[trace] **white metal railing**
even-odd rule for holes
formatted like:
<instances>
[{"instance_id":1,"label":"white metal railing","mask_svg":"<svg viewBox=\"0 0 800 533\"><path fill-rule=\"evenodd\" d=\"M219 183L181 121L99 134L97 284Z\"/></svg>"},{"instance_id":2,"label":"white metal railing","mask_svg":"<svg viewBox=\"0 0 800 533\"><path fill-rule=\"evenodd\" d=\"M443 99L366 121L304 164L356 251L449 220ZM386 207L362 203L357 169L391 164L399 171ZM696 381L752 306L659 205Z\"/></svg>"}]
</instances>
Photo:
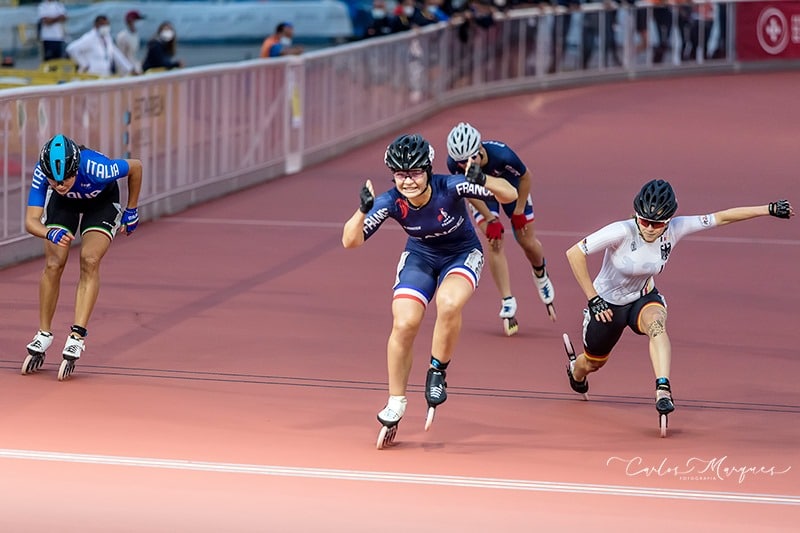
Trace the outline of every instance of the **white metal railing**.
<instances>
[{"instance_id":1,"label":"white metal railing","mask_svg":"<svg viewBox=\"0 0 800 533\"><path fill-rule=\"evenodd\" d=\"M723 40L718 27L707 34L724 56L713 60L700 54L687 58L677 52L680 5L668 6L673 22L670 45L659 63L654 50L656 17L653 6L621 7L609 17L600 4L585 6L581 12L568 14L563 10L517 10L498 18L490 28L472 27L465 42L458 24L443 24L381 38L334 47L286 59L246 61L122 79L74 82L57 86L40 86L0 91L0 267L40 254L42 246L24 232L24 214L31 174L43 141L60 131L86 145L118 158L130 154L143 160L145 171L141 201L143 219L175 212L195 203L303 168L420 119L425 114L459 103L502 94L610 80L711 70L733 71L745 68L735 57L734 4L722 3L716 11L715 23L728 16ZM621 65L599 53L609 35L613 38ZM647 33L637 33L637 9L644 10ZM614 21L613 32L606 33L606 24ZM700 32L700 49L708 36ZM593 46L581 46L591 38Z\"/></svg>"}]
</instances>

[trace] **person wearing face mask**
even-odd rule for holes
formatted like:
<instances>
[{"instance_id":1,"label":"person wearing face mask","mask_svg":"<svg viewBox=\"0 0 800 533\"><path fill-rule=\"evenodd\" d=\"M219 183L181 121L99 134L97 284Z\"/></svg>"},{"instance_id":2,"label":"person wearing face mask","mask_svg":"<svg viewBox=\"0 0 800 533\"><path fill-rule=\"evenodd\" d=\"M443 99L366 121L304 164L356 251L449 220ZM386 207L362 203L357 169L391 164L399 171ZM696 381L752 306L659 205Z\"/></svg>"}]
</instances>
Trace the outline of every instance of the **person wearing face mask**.
<instances>
[{"instance_id":1,"label":"person wearing face mask","mask_svg":"<svg viewBox=\"0 0 800 533\"><path fill-rule=\"evenodd\" d=\"M415 0L401 0L396 6L394 15L391 19L390 23L393 34L394 33L410 30L413 27L417 26L415 19L419 17L418 10L416 6Z\"/></svg>"},{"instance_id":2,"label":"person wearing face mask","mask_svg":"<svg viewBox=\"0 0 800 533\"><path fill-rule=\"evenodd\" d=\"M115 41L118 47L125 55L131 63L135 65L135 72L141 73L142 69L139 57L140 45L141 39L136 27L136 22L145 18L139 11L131 10L125 16L126 28L120 31L117 35Z\"/></svg>"},{"instance_id":3,"label":"person wearing face mask","mask_svg":"<svg viewBox=\"0 0 800 533\"><path fill-rule=\"evenodd\" d=\"M275 27L275 32L264 40L260 52L260 58L266 58L279 57L289 55L300 55L303 51L302 47L296 46L292 46L293 34L293 25L288 22L281 22Z\"/></svg>"},{"instance_id":4,"label":"person wearing face mask","mask_svg":"<svg viewBox=\"0 0 800 533\"><path fill-rule=\"evenodd\" d=\"M155 35L148 43L146 55L142 65L143 72L154 69L164 69L169 70L182 67L183 62L175 57L176 51L177 41L175 29L170 22L165 21L159 25Z\"/></svg>"},{"instance_id":5,"label":"person wearing face mask","mask_svg":"<svg viewBox=\"0 0 800 533\"><path fill-rule=\"evenodd\" d=\"M392 33L389 14L387 10L385 0L373 0L372 9L369 16L370 20L365 31L365 38L368 38L382 36Z\"/></svg>"},{"instance_id":6,"label":"person wearing face mask","mask_svg":"<svg viewBox=\"0 0 800 533\"><path fill-rule=\"evenodd\" d=\"M93 28L68 45L66 49L68 55L78 66L79 72L91 74L102 77L130 74L134 70L134 66L114 43L111 34L111 28L109 20L105 15L98 15L95 19Z\"/></svg>"}]
</instances>

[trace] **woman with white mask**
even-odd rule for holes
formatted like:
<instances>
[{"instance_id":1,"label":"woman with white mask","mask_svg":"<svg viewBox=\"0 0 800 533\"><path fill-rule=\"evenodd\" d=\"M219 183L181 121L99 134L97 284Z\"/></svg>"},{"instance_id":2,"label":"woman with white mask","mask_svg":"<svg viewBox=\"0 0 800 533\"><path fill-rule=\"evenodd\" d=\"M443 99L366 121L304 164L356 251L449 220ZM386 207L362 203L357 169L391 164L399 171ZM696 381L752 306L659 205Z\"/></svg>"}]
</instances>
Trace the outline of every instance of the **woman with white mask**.
<instances>
[{"instance_id":1,"label":"woman with white mask","mask_svg":"<svg viewBox=\"0 0 800 533\"><path fill-rule=\"evenodd\" d=\"M146 56L143 63L142 68L144 72L154 69L164 69L168 70L183 67L183 62L175 57L177 44L176 32L171 23L165 21L160 24L155 35L148 43Z\"/></svg>"},{"instance_id":2,"label":"woman with white mask","mask_svg":"<svg viewBox=\"0 0 800 533\"><path fill-rule=\"evenodd\" d=\"M134 66L125 56L113 42L109 20L105 15L100 15L95 18L93 28L68 45L66 51L70 58L77 63L79 72L91 74L103 77L129 74L134 70Z\"/></svg>"}]
</instances>

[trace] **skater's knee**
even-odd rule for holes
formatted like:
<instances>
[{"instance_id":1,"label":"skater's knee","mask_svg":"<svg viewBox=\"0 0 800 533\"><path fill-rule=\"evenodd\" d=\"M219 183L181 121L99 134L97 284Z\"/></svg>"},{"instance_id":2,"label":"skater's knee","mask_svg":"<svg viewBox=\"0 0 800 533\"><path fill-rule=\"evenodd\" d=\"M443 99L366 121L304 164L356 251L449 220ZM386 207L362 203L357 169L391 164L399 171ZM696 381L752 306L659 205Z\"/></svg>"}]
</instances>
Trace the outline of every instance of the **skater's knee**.
<instances>
[{"instance_id":1,"label":"skater's knee","mask_svg":"<svg viewBox=\"0 0 800 533\"><path fill-rule=\"evenodd\" d=\"M587 372L594 372L598 370L604 366L607 362L610 355L601 356L591 355L587 353L584 353L584 357L582 358L584 367Z\"/></svg>"},{"instance_id":2,"label":"skater's knee","mask_svg":"<svg viewBox=\"0 0 800 533\"><path fill-rule=\"evenodd\" d=\"M64 270L66 263L66 258L64 258L53 256L51 256L46 258L45 265L45 274L49 276L58 276L60 277Z\"/></svg>"},{"instance_id":3,"label":"skater's knee","mask_svg":"<svg viewBox=\"0 0 800 533\"><path fill-rule=\"evenodd\" d=\"M82 273L86 273L93 274L99 271L102 255L92 253L88 253L81 256L80 263L80 268Z\"/></svg>"},{"instance_id":4,"label":"skater's knee","mask_svg":"<svg viewBox=\"0 0 800 533\"><path fill-rule=\"evenodd\" d=\"M436 301L437 315L437 319L441 319L448 320L457 319L460 315L465 302L464 301L460 294L455 294L451 291L449 292L444 292L438 295Z\"/></svg>"},{"instance_id":5,"label":"skater's knee","mask_svg":"<svg viewBox=\"0 0 800 533\"><path fill-rule=\"evenodd\" d=\"M651 304L644 307L640 316L640 330L652 339L666 334L666 329L667 313L665 308L659 304Z\"/></svg>"},{"instance_id":6,"label":"skater's knee","mask_svg":"<svg viewBox=\"0 0 800 533\"><path fill-rule=\"evenodd\" d=\"M399 336L401 338L406 338L410 337L413 338L416 334L420 326L421 320L415 316L402 314L394 316L392 330L393 335Z\"/></svg>"}]
</instances>

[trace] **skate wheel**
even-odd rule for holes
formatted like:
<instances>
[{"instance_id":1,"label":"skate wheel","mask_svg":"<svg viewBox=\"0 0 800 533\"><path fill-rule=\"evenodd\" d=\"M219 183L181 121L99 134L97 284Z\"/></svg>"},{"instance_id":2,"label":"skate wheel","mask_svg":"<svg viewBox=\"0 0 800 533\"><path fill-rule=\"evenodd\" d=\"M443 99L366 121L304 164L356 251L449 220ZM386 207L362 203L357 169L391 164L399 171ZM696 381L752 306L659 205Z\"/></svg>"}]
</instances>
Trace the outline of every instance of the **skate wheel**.
<instances>
[{"instance_id":1,"label":"skate wheel","mask_svg":"<svg viewBox=\"0 0 800 533\"><path fill-rule=\"evenodd\" d=\"M568 357L571 362L576 359L574 348L569 337L567 333L563 333L562 337L565 349Z\"/></svg>"},{"instance_id":2,"label":"skate wheel","mask_svg":"<svg viewBox=\"0 0 800 533\"><path fill-rule=\"evenodd\" d=\"M550 304L546 304L546 309L548 316L552 322L555 322L557 317L556 316L555 308L554 307L552 303Z\"/></svg>"},{"instance_id":3,"label":"skate wheel","mask_svg":"<svg viewBox=\"0 0 800 533\"><path fill-rule=\"evenodd\" d=\"M589 401L589 398L588 393L583 393L582 396L584 401Z\"/></svg>"},{"instance_id":4,"label":"skate wheel","mask_svg":"<svg viewBox=\"0 0 800 533\"><path fill-rule=\"evenodd\" d=\"M510 318L503 318L503 324L504 332L506 336L511 336L515 335L518 331L518 323L514 316Z\"/></svg>"},{"instance_id":5,"label":"skate wheel","mask_svg":"<svg viewBox=\"0 0 800 533\"><path fill-rule=\"evenodd\" d=\"M659 417L660 436L663 438L667 436L668 419L668 415L662 413Z\"/></svg>"},{"instance_id":6,"label":"skate wheel","mask_svg":"<svg viewBox=\"0 0 800 533\"><path fill-rule=\"evenodd\" d=\"M377 449L380 450L393 444L397 429L397 425L390 427L383 425L379 433L376 445Z\"/></svg>"},{"instance_id":7,"label":"skate wheel","mask_svg":"<svg viewBox=\"0 0 800 533\"><path fill-rule=\"evenodd\" d=\"M435 407L429 407L428 410L425 423L425 431L428 431L432 425L434 419L435 413Z\"/></svg>"},{"instance_id":8,"label":"skate wheel","mask_svg":"<svg viewBox=\"0 0 800 533\"><path fill-rule=\"evenodd\" d=\"M22 365L21 374L24 375L36 372L42 365L43 361L37 361L38 357L33 355L29 355L25 359Z\"/></svg>"},{"instance_id":9,"label":"skate wheel","mask_svg":"<svg viewBox=\"0 0 800 533\"><path fill-rule=\"evenodd\" d=\"M63 381L69 377L72 373L74 368L75 362L70 360L64 359L61 363L58 374L58 381Z\"/></svg>"}]
</instances>

